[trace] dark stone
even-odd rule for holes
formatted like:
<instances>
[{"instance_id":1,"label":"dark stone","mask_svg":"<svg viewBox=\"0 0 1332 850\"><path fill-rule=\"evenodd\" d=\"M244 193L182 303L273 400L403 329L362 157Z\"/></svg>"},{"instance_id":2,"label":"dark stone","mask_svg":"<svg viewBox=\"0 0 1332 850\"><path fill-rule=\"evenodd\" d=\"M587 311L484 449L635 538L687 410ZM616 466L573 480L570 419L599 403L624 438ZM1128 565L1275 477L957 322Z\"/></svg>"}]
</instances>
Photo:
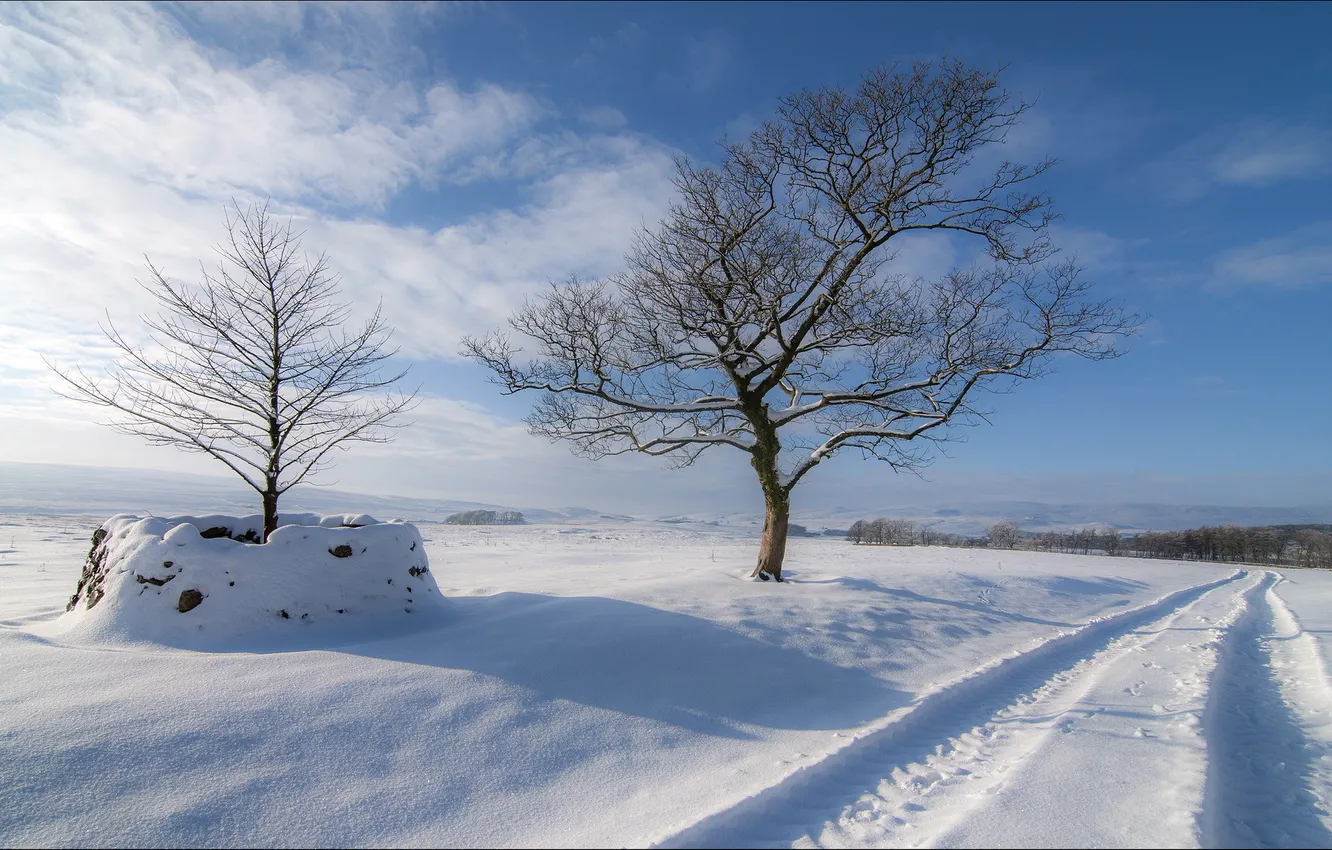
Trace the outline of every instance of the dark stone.
<instances>
[{"instance_id":1,"label":"dark stone","mask_svg":"<svg viewBox=\"0 0 1332 850\"><path fill-rule=\"evenodd\" d=\"M429 567L420 567L412 566L408 571L411 576L416 577L429 572Z\"/></svg>"},{"instance_id":2,"label":"dark stone","mask_svg":"<svg viewBox=\"0 0 1332 850\"><path fill-rule=\"evenodd\" d=\"M345 609L337 609L337 613L341 614L345 613Z\"/></svg>"},{"instance_id":3,"label":"dark stone","mask_svg":"<svg viewBox=\"0 0 1332 850\"><path fill-rule=\"evenodd\" d=\"M228 585L234 587L235 583L234 581L230 581Z\"/></svg>"},{"instance_id":4,"label":"dark stone","mask_svg":"<svg viewBox=\"0 0 1332 850\"><path fill-rule=\"evenodd\" d=\"M346 544L343 544L328 550L333 556L340 558L350 557L353 553L352 547Z\"/></svg>"},{"instance_id":5,"label":"dark stone","mask_svg":"<svg viewBox=\"0 0 1332 850\"><path fill-rule=\"evenodd\" d=\"M409 548L409 551L414 551L416 546L416 542L413 542Z\"/></svg>"},{"instance_id":6,"label":"dark stone","mask_svg":"<svg viewBox=\"0 0 1332 850\"><path fill-rule=\"evenodd\" d=\"M287 611L284 609L280 611L280 615L282 619L289 619L290 617Z\"/></svg>"},{"instance_id":7,"label":"dark stone","mask_svg":"<svg viewBox=\"0 0 1332 850\"><path fill-rule=\"evenodd\" d=\"M174 566L174 562L169 560L163 562L163 568L170 568Z\"/></svg>"},{"instance_id":8,"label":"dark stone","mask_svg":"<svg viewBox=\"0 0 1332 850\"><path fill-rule=\"evenodd\" d=\"M146 583L161 587L162 586L176 577L174 574L169 575L164 578L146 577L136 573L135 578L137 582L142 584Z\"/></svg>"},{"instance_id":9,"label":"dark stone","mask_svg":"<svg viewBox=\"0 0 1332 850\"><path fill-rule=\"evenodd\" d=\"M85 598L87 608L92 609L104 595L103 585L106 578L107 566L106 562L107 554L104 544L109 532L100 526L94 532L91 538L92 545L84 565L74 593L69 600L66 610L72 610L80 598Z\"/></svg>"},{"instance_id":10,"label":"dark stone","mask_svg":"<svg viewBox=\"0 0 1332 850\"><path fill-rule=\"evenodd\" d=\"M203 600L203 595L198 589L188 589L181 592L178 602L178 610L182 613L187 612L198 606Z\"/></svg>"},{"instance_id":11,"label":"dark stone","mask_svg":"<svg viewBox=\"0 0 1332 850\"><path fill-rule=\"evenodd\" d=\"M250 528L239 534L233 534L230 529L223 526L216 526L200 532L200 536L205 539L211 539L223 537L247 544L258 544L262 543L261 535L254 529Z\"/></svg>"}]
</instances>

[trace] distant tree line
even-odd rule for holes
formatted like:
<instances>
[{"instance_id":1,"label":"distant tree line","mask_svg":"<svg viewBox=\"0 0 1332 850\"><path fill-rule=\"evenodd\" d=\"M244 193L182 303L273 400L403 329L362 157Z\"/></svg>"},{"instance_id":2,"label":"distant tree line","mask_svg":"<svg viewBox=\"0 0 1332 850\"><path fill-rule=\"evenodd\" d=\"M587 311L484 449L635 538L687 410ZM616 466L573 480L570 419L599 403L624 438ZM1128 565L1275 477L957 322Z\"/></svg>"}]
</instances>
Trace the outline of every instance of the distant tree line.
<instances>
[{"instance_id":1,"label":"distant tree line","mask_svg":"<svg viewBox=\"0 0 1332 850\"><path fill-rule=\"evenodd\" d=\"M885 518L855 521L845 533L848 540L858 544L887 545L940 545L960 547L988 546L987 539L940 532L925 526L920 526L911 521Z\"/></svg>"},{"instance_id":2,"label":"distant tree line","mask_svg":"<svg viewBox=\"0 0 1332 850\"><path fill-rule=\"evenodd\" d=\"M1147 558L1302 567L1332 568L1332 525L1295 525L1247 527L1228 525L1172 531L1156 532L1152 531L1126 536L1115 530L1050 531L1037 533L1020 532L1019 547L1038 551L1090 554L1123 555Z\"/></svg>"},{"instance_id":3,"label":"distant tree line","mask_svg":"<svg viewBox=\"0 0 1332 850\"><path fill-rule=\"evenodd\" d=\"M523 514L517 511L472 510L449 515L443 522L450 524L463 525L506 525L523 524L525 520Z\"/></svg>"},{"instance_id":4,"label":"distant tree line","mask_svg":"<svg viewBox=\"0 0 1332 850\"><path fill-rule=\"evenodd\" d=\"M1144 557L1205 561L1268 564L1301 567L1332 568L1332 525L1289 525L1254 527L1228 525L1167 532L1147 532L1132 537L1131 546L1135 554Z\"/></svg>"},{"instance_id":5,"label":"distant tree line","mask_svg":"<svg viewBox=\"0 0 1332 850\"><path fill-rule=\"evenodd\" d=\"M1128 554L1128 543L1132 538L1127 539L1117 530L1079 529L1081 530L1049 531L1029 534L1018 530L1018 542L1005 548L1022 548L1036 551L1081 554L1101 553L1114 556Z\"/></svg>"},{"instance_id":6,"label":"distant tree line","mask_svg":"<svg viewBox=\"0 0 1332 850\"><path fill-rule=\"evenodd\" d=\"M908 520L882 518L856 521L846 532L847 539L856 544L879 545L935 545L1118 556L1332 569L1332 525L1291 525L1248 527L1233 525L1126 535L1115 529L1089 529L1035 532L1024 531L1015 523L1004 521L988 527L986 536L976 537L941 533Z\"/></svg>"}]
</instances>

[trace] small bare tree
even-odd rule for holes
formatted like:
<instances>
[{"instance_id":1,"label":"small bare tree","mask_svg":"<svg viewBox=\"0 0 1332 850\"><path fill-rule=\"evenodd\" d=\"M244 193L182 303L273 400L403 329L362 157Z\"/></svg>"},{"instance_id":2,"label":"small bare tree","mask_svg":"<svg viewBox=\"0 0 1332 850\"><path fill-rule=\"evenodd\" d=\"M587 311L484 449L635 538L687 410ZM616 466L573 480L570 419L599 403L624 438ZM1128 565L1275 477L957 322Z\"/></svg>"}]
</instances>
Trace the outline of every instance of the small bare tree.
<instances>
[{"instance_id":1,"label":"small bare tree","mask_svg":"<svg viewBox=\"0 0 1332 850\"><path fill-rule=\"evenodd\" d=\"M972 399L998 380L1041 376L1059 351L1099 360L1115 356L1114 338L1132 332L1138 320L1107 302L1092 299L1074 264L1041 267L1053 252L1045 234L1052 215L1048 198L1023 189L1052 162L1028 166L1005 162L983 173L974 161L977 150L999 142L1030 106L1000 89L998 75L949 62L870 72L853 93L834 87L783 98L777 116L740 143L726 143L716 169L677 160L677 198L659 228L639 234L624 271L603 282L568 281L527 304L509 321L513 329L536 342L538 357L529 360L501 333L464 340L464 352L492 369L504 391L544 390L527 421L534 434L571 441L576 452L593 458L632 451L671 456L683 467L718 445L749 453L766 502L766 521L755 576L781 580L792 489L815 467L842 449L853 449L903 470L915 470L927 459L917 439L939 437L942 425L979 414ZM893 239L929 230L973 236L990 260L928 283L892 273Z\"/></svg>"},{"instance_id":2,"label":"small bare tree","mask_svg":"<svg viewBox=\"0 0 1332 850\"><path fill-rule=\"evenodd\" d=\"M381 364L396 352L385 347L390 333L378 309L360 329L347 330L348 305L337 302L338 282L323 253L312 260L299 252L302 234L270 216L266 204L226 212L227 238L215 273L202 267L202 285L192 289L173 282L148 261L149 280L141 284L161 305L163 313L142 319L151 331L152 346L134 345L108 320L102 330L122 357L104 380L90 377L79 367L67 371L47 362L65 384L62 396L113 410L112 426L123 433L146 437L150 443L205 453L227 466L261 495L264 542L276 527L279 496L329 463L329 452L353 442L388 442L389 419L414 405L416 393L396 394L389 388L406 373L380 375Z\"/></svg>"}]
</instances>

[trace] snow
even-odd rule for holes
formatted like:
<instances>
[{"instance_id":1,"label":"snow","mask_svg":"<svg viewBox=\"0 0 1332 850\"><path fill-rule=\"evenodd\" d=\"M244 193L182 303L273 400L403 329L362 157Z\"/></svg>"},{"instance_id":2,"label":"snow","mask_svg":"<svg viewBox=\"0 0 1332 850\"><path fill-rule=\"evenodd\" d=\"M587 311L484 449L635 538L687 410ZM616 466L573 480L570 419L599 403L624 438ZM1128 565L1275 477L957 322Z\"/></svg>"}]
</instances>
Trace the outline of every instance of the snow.
<instances>
[{"instance_id":1,"label":"snow","mask_svg":"<svg viewBox=\"0 0 1332 850\"><path fill-rule=\"evenodd\" d=\"M13 514L0 525L0 845L743 846L1332 846L1332 690L1325 663L1332 626L1332 576L1326 573L1038 553L854 546L836 538L792 538L782 585L747 581L758 543L750 533L585 517L556 526L464 527L425 522L325 528L308 517L273 534L292 557L260 555L267 547L197 537L195 520L117 519L123 603L148 607L64 612L97 523L86 518ZM270 609L299 595L332 605L332 582L280 582L275 574L325 575L358 562L328 555L336 537L385 554L373 571L406 569L400 545L419 538L440 598L433 614L281 620ZM211 572L244 571L269 591L229 602L215 584L199 608L180 614L174 578L159 599L128 575L170 559ZM222 603L244 628L166 629Z\"/></svg>"},{"instance_id":2,"label":"snow","mask_svg":"<svg viewBox=\"0 0 1332 850\"><path fill-rule=\"evenodd\" d=\"M368 633L436 626L443 601L429 569L424 543L415 526L401 522L380 523L368 515L281 515L266 545L257 545L263 526L263 515L144 518L122 513L101 524L77 591L66 613L33 634L97 645L146 642L208 650L322 644L342 638L362 641Z\"/></svg>"}]
</instances>

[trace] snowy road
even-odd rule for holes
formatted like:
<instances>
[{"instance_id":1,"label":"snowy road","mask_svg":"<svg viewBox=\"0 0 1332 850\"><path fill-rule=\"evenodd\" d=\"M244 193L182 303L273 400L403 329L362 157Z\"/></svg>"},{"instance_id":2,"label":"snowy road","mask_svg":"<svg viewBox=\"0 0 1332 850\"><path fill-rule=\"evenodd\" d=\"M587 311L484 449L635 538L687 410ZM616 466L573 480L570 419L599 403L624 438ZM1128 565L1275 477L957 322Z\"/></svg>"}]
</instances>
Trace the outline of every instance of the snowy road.
<instances>
[{"instance_id":1,"label":"snowy road","mask_svg":"<svg viewBox=\"0 0 1332 850\"><path fill-rule=\"evenodd\" d=\"M1332 847L1332 685L1325 663L1332 638L1332 574L1111 558L924 548L859 547L828 539L792 539L787 584L749 582L754 540L709 532L603 525L468 529L423 525L429 561L452 612L446 624L403 637L297 649L219 647L201 652L148 643L108 646L80 643L57 628L88 544L87 519L17 516L0 533L0 846L1027 846Z\"/></svg>"},{"instance_id":2,"label":"snowy road","mask_svg":"<svg viewBox=\"0 0 1332 850\"><path fill-rule=\"evenodd\" d=\"M880 847L884 846L1001 847L1097 846L1328 847L1332 758L1327 747L1332 690L1317 647L1278 594L1279 574L1257 570L1180 591L1152 604L1091 623L924 697L911 710L784 781L661 842L662 847Z\"/></svg>"}]
</instances>

